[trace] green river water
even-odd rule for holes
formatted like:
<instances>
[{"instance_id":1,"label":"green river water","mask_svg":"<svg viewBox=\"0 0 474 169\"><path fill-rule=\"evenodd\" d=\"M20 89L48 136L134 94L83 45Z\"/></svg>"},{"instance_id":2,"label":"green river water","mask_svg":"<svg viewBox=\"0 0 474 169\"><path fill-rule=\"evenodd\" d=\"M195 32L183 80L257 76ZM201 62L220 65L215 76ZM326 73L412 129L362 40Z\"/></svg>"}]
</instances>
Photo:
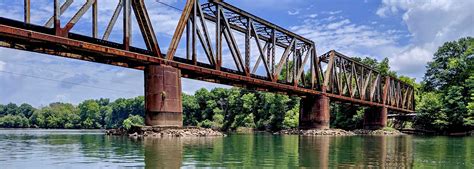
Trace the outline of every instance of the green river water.
<instances>
[{"instance_id":1,"label":"green river water","mask_svg":"<svg viewBox=\"0 0 474 169\"><path fill-rule=\"evenodd\" d=\"M321 136L308 137L302 136L282 136L266 134L243 135L232 134L222 138L179 138L141 139L135 140L127 137L105 136L102 131L96 130L0 130L0 169L17 168L21 169L36 168L69 168L73 169L114 168L193 168L197 167L212 168L263 168L267 167L276 168L450 168L474 168L474 137L450 137L440 136L432 137L410 136L349 136L343 137Z\"/></svg>"}]
</instances>

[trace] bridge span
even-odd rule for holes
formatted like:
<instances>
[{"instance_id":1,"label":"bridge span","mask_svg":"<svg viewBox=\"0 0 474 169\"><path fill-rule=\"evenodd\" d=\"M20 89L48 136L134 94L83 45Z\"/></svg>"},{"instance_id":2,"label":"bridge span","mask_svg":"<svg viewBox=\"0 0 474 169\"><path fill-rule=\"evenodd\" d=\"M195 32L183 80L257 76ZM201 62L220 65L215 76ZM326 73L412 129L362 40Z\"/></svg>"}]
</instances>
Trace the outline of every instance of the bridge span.
<instances>
[{"instance_id":1,"label":"bridge span","mask_svg":"<svg viewBox=\"0 0 474 169\"><path fill-rule=\"evenodd\" d=\"M60 16L67 10L73 0L67 0L61 4L58 0L54 0L53 12L49 21L43 25L32 24L30 20L30 0L24 0L24 20L9 19L5 14L0 14L0 46L10 48L136 69L143 70L145 77L145 95L146 125L161 126L182 126L181 76L182 77L252 89L298 96L302 97L300 113L300 127L305 129L312 128L329 128L330 110L330 101L341 102L370 107L364 117L364 128L375 129L386 126L388 110L406 113L414 113L414 87L396 78L382 75L379 71L370 66L362 64L334 50L318 56L316 52L316 44L312 41L220 0L210 0L202 4L197 0L187 0L168 49L164 52L158 43L144 0L118 0L115 10L101 38L98 31L98 18L101 0L86 0L82 7L75 11L75 15L62 26ZM90 35L74 33L71 30L86 12L92 12L92 25ZM132 20L137 23L147 49L138 48L131 45ZM123 39L121 43L114 42L107 40L120 14L122 17L122 33ZM232 66L223 64L223 60L232 60ZM179 50L184 51L182 56L176 54ZM131 16L132 10L135 17Z\"/></svg>"}]
</instances>

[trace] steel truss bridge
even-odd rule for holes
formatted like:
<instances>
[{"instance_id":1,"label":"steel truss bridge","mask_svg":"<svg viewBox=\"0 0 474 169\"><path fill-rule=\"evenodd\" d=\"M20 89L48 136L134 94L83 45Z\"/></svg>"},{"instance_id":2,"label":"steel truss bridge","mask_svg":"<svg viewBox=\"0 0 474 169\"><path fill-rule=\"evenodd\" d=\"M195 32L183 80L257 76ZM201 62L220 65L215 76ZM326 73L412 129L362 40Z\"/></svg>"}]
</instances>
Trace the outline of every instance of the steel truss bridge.
<instances>
[{"instance_id":1,"label":"steel truss bridge","mask_svg":"<svg viewBox=\"0 0 474 169\"><path fill-rule=\"evenodd\" d=\"M86 0L80 8L74 11L68 8L74 0L66 0L62 3L56 0L50 8L54 9L50 19L43 25L31 24L30 8L36 1L24 0L24 20L14 20L6 18L5 14L0 14L0 46L15 49L41 53L141 70L145 71L145 89L147 114L163 112L182 113L180 94L181 90L179 77L183 77L252 89L300 96L304 98L300 117L304 123L317 123L308 126L318 128L328 126L329 116L329 100L376 108L373 114L366 114L366 124L382 125L386 122L387 110L408 113L414 113L414 87L396 78L382 75L378 70L358 62L343 54L333 50L318 56L316 50L316 44L312 41L220 0L212 0L202 3L197 0L187 0L168 49L163 50L158 43L144 0L117 0L117 6L101 36L99 36L98 21L101 0ZM147 124L154 125L179 125L181 114L176 116L168 114L157 117L150 115ZM70 32L87 12L91 12L92 25L90 35L86 35ZM131 45L132 22L136 22L140 30L146 48L138 48ZM122 16L121 32L123 39L121 43L109 41L109 37L120 15ZM60 20L60 16L66 12L75 12L70 20ZM234 68L226 67L222 60L232 60ZM164 91L169 93L167 99L160 95ZM180 50L184 50L184 54L180 56L175 53ZM227 53L223 52L223 48L227 48ZM155 23L159 28L160 23Z\"/></svg>"}]
</instances>

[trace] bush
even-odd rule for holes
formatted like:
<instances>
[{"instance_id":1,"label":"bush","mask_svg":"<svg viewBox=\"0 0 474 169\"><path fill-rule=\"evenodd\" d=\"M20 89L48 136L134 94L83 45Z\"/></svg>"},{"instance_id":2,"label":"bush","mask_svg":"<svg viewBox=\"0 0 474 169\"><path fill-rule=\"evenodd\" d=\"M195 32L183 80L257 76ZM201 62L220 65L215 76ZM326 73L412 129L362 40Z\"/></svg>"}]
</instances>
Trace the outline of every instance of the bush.
<instances>
[{"instance_id":1,"label":"bush","mask_svg":"<svg viewBox=\"0 0 474 169\"><path fill-rule=\"evenodd\" d=\"M129 117L123 121L122 125L124 128L128 130L129 129L133 126L143 126L144 124L144 118L139 115L129 115Z\"/></svg>"},{"instance_id":2,"label":"bush","mask_svg":"<svg viewBox=\"0 0 474 169\"><path fill-rule=\"evenodd\" d=\"M207 128L211 128L213 124L213 122L207 119L203 121L198 124L199 127Z\"/></svg>"},{"instance_id":3,"label":"bush","mask_svg":"<svg viewBox=\"0 0 474 169\"><path fill-rule=\"evenodd\" d=\"M381 130L386 131L391 131L389 132L393 131L395 131L397 130L391 127L385 127Z\"/></svg>"}]
</instances>

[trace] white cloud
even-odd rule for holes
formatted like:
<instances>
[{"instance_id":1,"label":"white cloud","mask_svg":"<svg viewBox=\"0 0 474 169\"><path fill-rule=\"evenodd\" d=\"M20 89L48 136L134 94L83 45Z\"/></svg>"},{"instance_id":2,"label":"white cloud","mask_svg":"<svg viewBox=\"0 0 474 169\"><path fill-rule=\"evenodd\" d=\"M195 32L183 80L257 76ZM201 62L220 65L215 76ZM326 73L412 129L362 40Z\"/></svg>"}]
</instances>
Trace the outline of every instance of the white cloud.
<instances>
[{"instance_id":1,"label":"white cloud","mask_svg":"<svg viewBox=\"0 0 474 169\"><path fill-rule=\"evenodd\" d=\"M436 49L445 42L456 40L462 37L470 36L474 36L474 12L472 8L474 5L474 1L466 0L455 1L445 0L416 1L414 0L383 0L382 5L377 11L376 14L383 18L393 16L402 18L403 22L407 27L410 34L412 44L408 45L408 49L404 49L391 55L392 62L392 66L398 70L407 74L416 74L423 75L426 63L431 60Z\"/></svg>"},{"instance_id":2,"label":"white cloud","mask_svg":"<svg viewBox=\"0 0 474 169\"><path fill-rule=\"evenodd\" d=\"M334 11L324 11L320 13L331 15L336 15L342 13L342 10L338 10Z\"/></svg>"},{"instance_id":3,"label":"white cloud","mask_svg":"<svg viewBox=\"0 0 474 169\"><path fill-rule=\"evenodd\" d=\"M364 55L360 52L357 52L357 49L364 48L373 48L384 45L395 44L398 38L400 37L399 32L391 31L381 31L377 30L371 26L352 23L348 18L332 16L331 17L320 20L312 18L306 18L301 25L291 27L290 29L301 35L314 41L318 47L318 53L326 52L332 49L338 50L350 54L355 54L358 56Z\"/></svg>"},{"instance_id":4,"label":"white cloud","mask_svg":"<svg viewBox=\"0 0 474 169\"><path fill-rule=\"evenodd\" d=\"M321 14L331 15L319 20L307 16L300 25L291 27L291 30L315 41L318 47L318 53L326 52L331 49L335 49L352 56L368 56L380 59L386 57L390 59L391 67L400 74L416 77L419 81L424 74L426 64L431 60L436 49L445 42L455 40L467 36L474 36L474 11L470 8L474 5L474 1L469 1L465 0L459 1L437 0L424 1L406 0L383 0L382 4L378 9L376 13L382 19L390 17L398 17L403 21L402 24L406 25L407 31L398 30L393 28L385 30L381 26L379 21L373 21L367 24L354 23L349 19L339 15L343 11L326 11Z\"/></svg>"},{"instance_id":5,"label":"white cloud","mask_svg":"<svg viewBox=\"0 0 474 169\"><path fill-rule=\"evenodd\" d=\"M307 16L310 18L315 18L319 15L317 14L311 14Z\"/></svg>"},{"instance_id":6,"label":"white cloud","mask_svg":"<svg viewBox=\"0 0 474 169\"><path fill-rule=\"evenodd\" d=\"M301 12L300 11L299 9L296 9L288 11L288 15L297 15Z\"/></svg>"},{"instance_id":7,"label":"white cloud","mask_svg":"<svg viewBox=\"0 0 474 169\"><path fill-rule=\"evenodd\" d=\"M423 76L423 72L419 70L424 70L424 68L427 62L431 60L433 53L429 50L423 47L417 47L419 46L415 47L412 47L406 50L400 52L398 55L391 58L392 69L396 71L401 74L407 75L413 77L418 77Z\"/></svg>"},{"instance_id":8,"label":"white cloud","mask_svg":"<svg viewBox=\"0 0 474 169\"><path fill-rule=\"evenodd\" d=\"M334 29L339 28L343 25L349 24L351 22L347 19L344 19L344 20L337 22L331 23L327 25L326 26L327 29Z\"/></svg>"}]
</instances>

